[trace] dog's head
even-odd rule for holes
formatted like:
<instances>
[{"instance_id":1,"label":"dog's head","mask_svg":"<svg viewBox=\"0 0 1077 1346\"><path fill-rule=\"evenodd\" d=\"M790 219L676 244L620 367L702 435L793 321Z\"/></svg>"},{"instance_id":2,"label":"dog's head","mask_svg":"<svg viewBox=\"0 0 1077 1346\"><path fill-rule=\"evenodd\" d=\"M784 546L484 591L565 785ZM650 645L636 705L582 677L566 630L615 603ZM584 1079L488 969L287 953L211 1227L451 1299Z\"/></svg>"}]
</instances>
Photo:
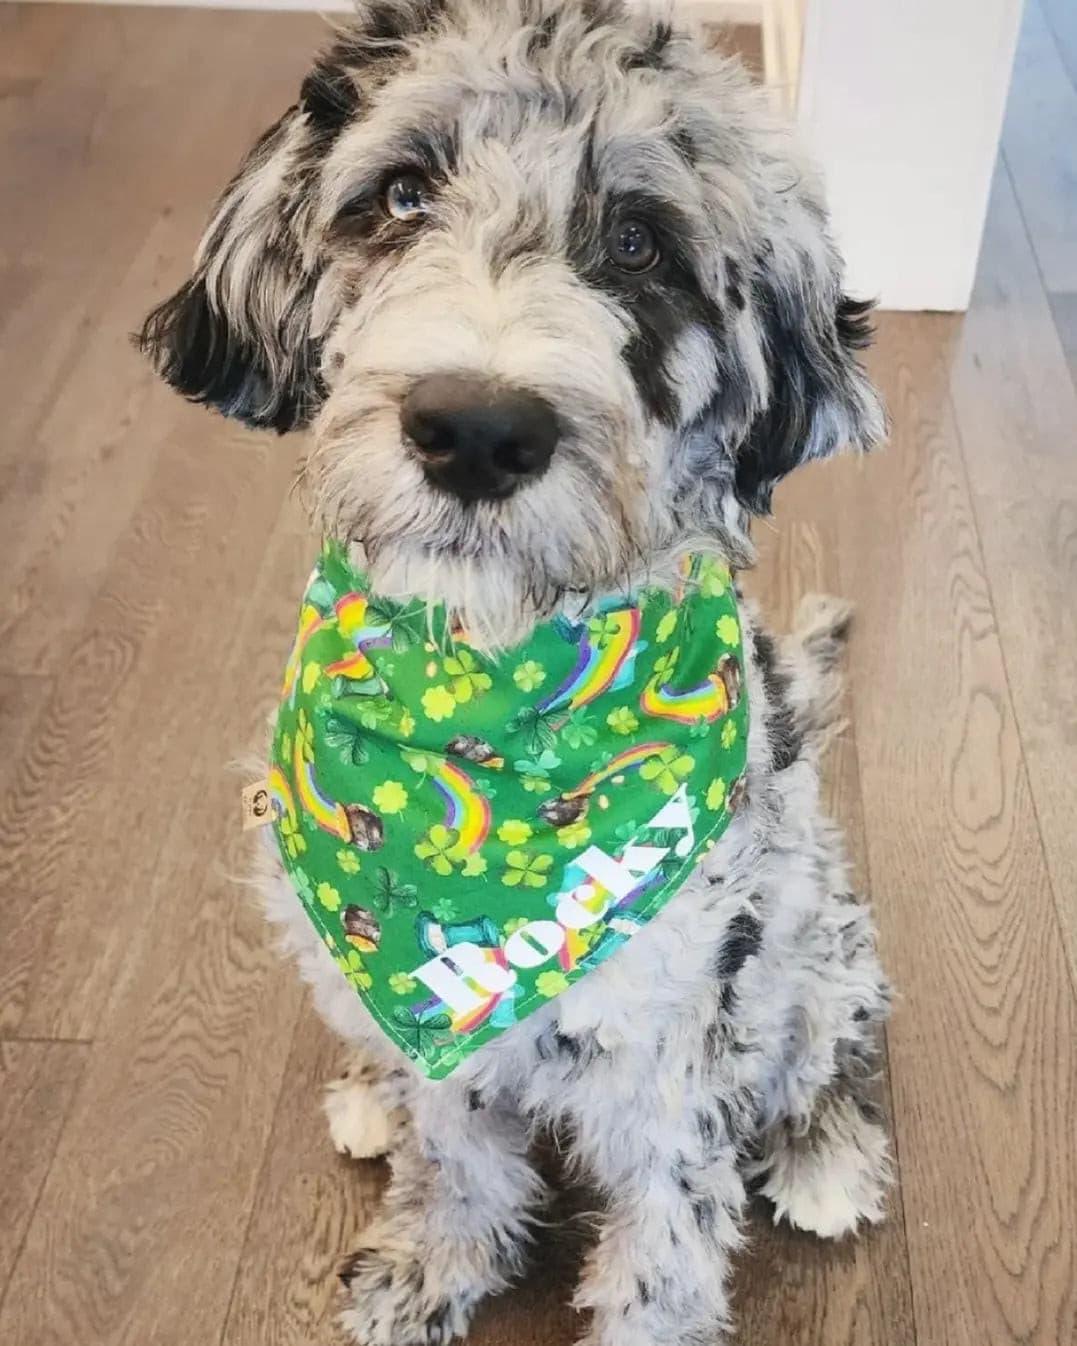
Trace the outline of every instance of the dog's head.
<instances>
[{"instance_id":1,"label":"dog's head","mask_svg":"<svg viewBox=\"0 0 1077 1346\"><path fill-rule=\"evenodd\" d=\"M818 185L739 68L658 20L626 14L618 0L369 0L312 70L295 105L256 143L213 211L188 282L148 318L140 338L166 379L183 393L255 426L314 428L307 476L326 529L362 547L364 562L383 591L425 593L461 606L474 626L502 639L550 608L566 590L602 591L687 543L708 539L735 555L745 514L767 509L774 484L798 464L851 444L869 448L883 433L883 413L855 355L866 339L866 308L844 297Z\"/></svg>"}]
</instances>

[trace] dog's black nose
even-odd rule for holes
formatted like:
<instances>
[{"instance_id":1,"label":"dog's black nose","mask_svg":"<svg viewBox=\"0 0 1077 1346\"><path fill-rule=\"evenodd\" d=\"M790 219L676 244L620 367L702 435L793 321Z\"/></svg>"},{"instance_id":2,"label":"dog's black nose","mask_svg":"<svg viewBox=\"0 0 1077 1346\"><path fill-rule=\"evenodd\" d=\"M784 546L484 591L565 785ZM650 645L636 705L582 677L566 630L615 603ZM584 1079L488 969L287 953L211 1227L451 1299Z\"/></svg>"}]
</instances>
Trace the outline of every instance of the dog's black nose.
<instances>
[{"instance_id":1,"label":"dog's black nose","mask_svg":"<svg viewBox=\"0 0 1077 1346\"><path fill-rule=\"evenodd\" d=\"M413 385L400 410L403 430L417 448L427 478L438 487L466 501L502 499L520 485L543 474L551 461L560 433L554 409L540 396L460 375L438 375L425 378Z\"/></svg>"}]
</instances>

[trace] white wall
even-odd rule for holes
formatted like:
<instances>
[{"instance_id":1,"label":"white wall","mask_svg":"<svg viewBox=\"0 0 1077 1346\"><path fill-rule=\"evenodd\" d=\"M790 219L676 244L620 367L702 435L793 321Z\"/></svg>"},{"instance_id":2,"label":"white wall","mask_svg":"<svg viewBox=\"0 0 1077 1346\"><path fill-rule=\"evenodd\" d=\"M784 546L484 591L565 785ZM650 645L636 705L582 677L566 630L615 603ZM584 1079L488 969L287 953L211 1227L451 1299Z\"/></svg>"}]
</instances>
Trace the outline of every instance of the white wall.
<instances>
[{"instance_id":1,"label":"white wall","mask_svg":"<svg viewBox=\"0 0 1077 1346\"><path fill-rule=\"evenodd\" d=\"M797 116L810 147L825 170L837 236L846 256L851 292L878 297L885 308L965 309L970 295L1022 8L1022 0L808 0Z\"/></svg>"}]
</instances>

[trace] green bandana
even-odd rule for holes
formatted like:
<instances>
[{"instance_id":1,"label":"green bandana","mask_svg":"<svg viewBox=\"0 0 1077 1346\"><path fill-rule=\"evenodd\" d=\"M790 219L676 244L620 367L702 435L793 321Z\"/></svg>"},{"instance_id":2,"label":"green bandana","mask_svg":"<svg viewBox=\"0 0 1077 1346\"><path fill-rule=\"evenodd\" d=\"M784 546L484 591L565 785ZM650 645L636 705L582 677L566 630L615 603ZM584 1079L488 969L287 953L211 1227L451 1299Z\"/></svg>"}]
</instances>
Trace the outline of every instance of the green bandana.
<instances>
[{"instance_id":1,"label":"green bandana","mask_svg":"<svg viewBox=\"0 0 1077 1346\"><path fill-rule=\"evenodd\" d=\"M678 592L651 591L602 603L586 617L544 622L516 649L491 657L469 646L465 633L448 627L444 610L375 598L338 547L327 545L308 583L273 740L270 786L276 832L285 865L308 914L382 1031L429 1076L443 1079L468 1055L598 966L664 907L726 826L739 801L747 747L747 698L741 696L741 634L729 571L709 558L687 558Z\"/></svg>"}]
</instances>

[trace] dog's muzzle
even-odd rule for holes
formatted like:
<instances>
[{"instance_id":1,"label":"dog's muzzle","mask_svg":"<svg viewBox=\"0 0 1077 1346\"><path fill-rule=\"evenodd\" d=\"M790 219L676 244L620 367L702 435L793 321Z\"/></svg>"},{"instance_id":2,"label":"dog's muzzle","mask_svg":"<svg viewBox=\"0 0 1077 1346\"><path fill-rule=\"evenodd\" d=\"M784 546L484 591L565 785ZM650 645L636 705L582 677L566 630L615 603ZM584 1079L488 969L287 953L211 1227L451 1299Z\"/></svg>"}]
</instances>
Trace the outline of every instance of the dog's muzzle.
<instances>
[{"instance_id":1,"label":"dog's muzzle","mask_svg":"<svg viewBox=\"0 0 1077 1346\"><path fill-rule=\"evenodd\" d=\"M561 434L556 415L549 403L537 395L470 376L441 374L420 379L411 389L400 408L403 432L413 444L430 484L466 502L504 499L524 483L542 475L549 466Z\"/></svg>"}]
</instances>

